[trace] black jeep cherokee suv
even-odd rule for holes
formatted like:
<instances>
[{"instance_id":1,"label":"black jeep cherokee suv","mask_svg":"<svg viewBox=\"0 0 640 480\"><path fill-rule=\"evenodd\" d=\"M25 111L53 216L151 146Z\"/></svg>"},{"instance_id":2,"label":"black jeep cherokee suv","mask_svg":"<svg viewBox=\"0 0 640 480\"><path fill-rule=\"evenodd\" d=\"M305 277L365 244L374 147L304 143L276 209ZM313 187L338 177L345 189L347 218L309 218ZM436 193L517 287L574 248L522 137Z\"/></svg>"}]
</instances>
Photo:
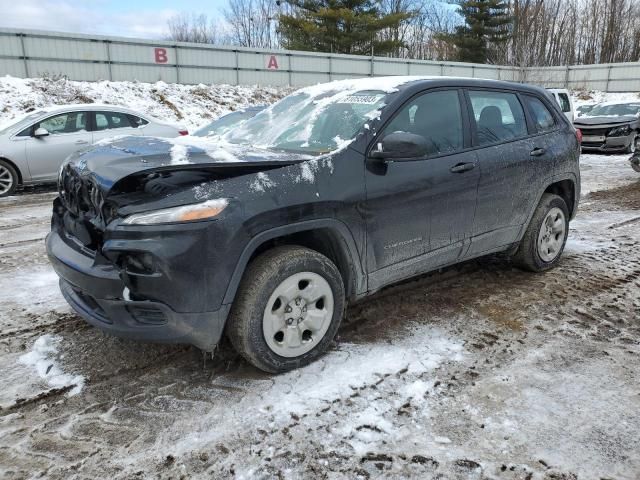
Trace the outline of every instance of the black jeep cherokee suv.
<instances>
[{"instance_id":1,"label":"black jeep cherokee suv","mask_svg":"<svg viewBox=\"0 0 640 480\"><path fill-rule=\"evenodd\" d=\"M490 80L444 78L390 77L339 81L298 90L221 137L176 139L120 138L75 155L61 169L47 249L67 302L89 323L114 334L144 340L190 343L211 351L225 332L237 350L255 366L269 372L280 372L310 363L325 351L338 329L346 304L403 279L492 252L510 251L519 265L537 272L557 265L579 200L579 143L574 129L544 89Z\"/></svg>"}]
</instances>

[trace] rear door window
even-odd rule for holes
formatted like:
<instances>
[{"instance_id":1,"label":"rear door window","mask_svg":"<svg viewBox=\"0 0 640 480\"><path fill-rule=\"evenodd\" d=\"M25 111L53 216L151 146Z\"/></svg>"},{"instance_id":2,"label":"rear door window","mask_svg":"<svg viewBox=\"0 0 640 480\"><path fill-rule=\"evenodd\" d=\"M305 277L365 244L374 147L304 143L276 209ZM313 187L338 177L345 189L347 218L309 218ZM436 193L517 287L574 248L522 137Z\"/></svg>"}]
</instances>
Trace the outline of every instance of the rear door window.
<instances>
[{"instance_id":1,"label":"rear door window","mask_svg":"<svg viewBox=\"0 0 640 480\"><path fill-rule=\"evenodd\" d=\"M476 124L477 140L479 145L485 145L517 139L528 134L524 111L516 94L507 92L476 90L470 90L469 94L473 115Z\"/></svg>"},{"instance_id":2,"label":"rear door window","mask_svg":"<svg viewBox=\"0 0 640 480\"><path fill-rule=\"evenodd\" d=\"M538 98L528 95L524 95L523 97L526 104L533 119L536 130L540 133L547 132L555 129L556 125L556 121L552 114L543 102Z\"/></svg>"},{"instance_id":3,"label":"rear door window","mask_svg":"<svg viewBox=\"0 0 640 480\"><path fill-rule=\"evenodd\" d=\"M385 128L382 138L386 135L395 132L401 131L423 136L431 146L429 154L432 156L460 151L463 147L463 133L461 109L457 90L443 90L423 94L416 97L403 106L395 117Z\"/></svg>"},{"instance_id":4,"label":"rear door window","mask_svg":"<svg viewBox=\"0 0 640 480\"><path fill-rule=\"evenodd\" d=\"M100 131L110 129L127 128L131 128L132 126L129 116L123 113L115 112L95 112L95 127L96 131ZM138 128L136 124L133 128Z\"/></svg>"}]
</instances>

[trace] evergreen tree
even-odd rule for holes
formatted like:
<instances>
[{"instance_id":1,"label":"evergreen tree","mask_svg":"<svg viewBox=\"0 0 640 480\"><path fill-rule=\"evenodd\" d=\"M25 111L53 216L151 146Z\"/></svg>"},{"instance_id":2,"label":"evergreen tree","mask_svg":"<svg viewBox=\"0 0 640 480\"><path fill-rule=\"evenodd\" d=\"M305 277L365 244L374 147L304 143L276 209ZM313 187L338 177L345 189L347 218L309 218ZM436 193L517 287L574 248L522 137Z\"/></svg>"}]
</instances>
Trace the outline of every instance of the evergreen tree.
<instances>
[{"instance_id":1,"label":"evergreen tree","mask_svg":"<svg viewBox=\"0 0 640 480\"><path fill-rule=\"evenodd\" d=\"M459 5L458 12L464 19L464 25L457 26L453 34L446 35L445 39L451 41L457 48L458 61L478 63L487 63L490 59L491 49L509 40L512 19L509 14L509 7L508 2L501 0L459 0L455 2Z\"/></svg>"},{"instance_id":2,"label":"evergreen tree","mask_svg":"<svg viewBox=\"0 0 640 480\"><path fill-rule=\"evenodd\" d=\"M379 0L284 0L291 6L291 13L279 15L280 31L283 46L288 49L365 55L384 55L394 51L403 46L402 40L388 39L381 39L378 33L386 29L396 29L413 15L410 11L385 14L380 11Z\"/></svg>"}]
</instances>

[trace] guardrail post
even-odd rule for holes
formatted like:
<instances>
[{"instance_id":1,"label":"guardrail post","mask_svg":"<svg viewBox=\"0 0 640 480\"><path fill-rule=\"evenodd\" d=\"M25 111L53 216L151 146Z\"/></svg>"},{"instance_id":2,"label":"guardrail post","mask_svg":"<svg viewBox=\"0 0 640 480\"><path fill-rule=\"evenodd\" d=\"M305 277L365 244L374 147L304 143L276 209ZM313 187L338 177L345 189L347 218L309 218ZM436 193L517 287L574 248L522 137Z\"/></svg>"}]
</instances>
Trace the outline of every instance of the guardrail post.
<instances>
[{"instance_id":1,"label":"guardrail post","mask_svg":"<svg viewBox=\"0 0 640 480\"><path fill-rule=\"evenodd\" d=\"M28 60L26 54L26 50L25 45L24 38L27 34L22 33L20 34L19 34L22 52L22 56L24 64L25 74L25 78L29 78L30 76L28 64Z\"/></svg>"},{"instance_id":2,"label":"guardrail post","mask_svg":"<svg viewBox=\"0 0 640 480\"><path fill-rule=\"evenodd\" d=\"M178 45L174 45L175 51L175 55L176 79L176 83L180 84L181 83L180 74L180 68L179 51L179 47Z\"/></svg>"},{"instance_id":3,"label":"guardrail post","mask_svg":"<svg viewBox=\"0 0 640 480\"><path fill-rule=\"evenodd\" d=\"M333 76L333 72L332 65L333 67L332 59L332 55L330 55L327 57L329 61L329 81L332 81L333 79L332 74Z\"/></svg>"},{"instance_id":4,"label":"guardrail post","mask_svg":"<svg viewBox=\"0 0 640 480\"><path fill-rule=\"evenodd\" d=\"M235 56L235 61L236 81L236 85L238 85L240 84L239 65L239 52L238 50L234 50Z\"/></svg>"},{"instance_id":5,"label":"guardrail post","mask_svg":"<svg viewBox=\"0 0 640 480\"><path fill-rule=\"evenodd\" d=\"M605 92L609 92L610 83L611 77L612 66L610 64L608 67L607 79L606 82Z\"/></svg>"},{"instance_id":6,"label":"guardrail post","mask_svg":"<svg viewBox=\"0 0 640 480\"><path fill-rule=\"evenodd\" d=\"M370 59L370 76L373 77L374 75L374 58L373 53Z\"/></svg>"},{"instance_id":7,"label":"guardrail post","mask_svg":"<svg viewBox=\"0 0 640 480\"><path fill-rule=\"evenodd\" d=\"M112 65L111 56L111 41L109 40L104 40L104 43L106 47L107 60L108 72L109 81L113 81Z\"/></svg>"},{"instance_id":8,"label":"guardrail post","mask_svg":"<svg viewBox=\"0 0 640 480\"><path fill-rule=\"evenodd\" d=\"M567 64L566 69L565 76L565 80L564 85L567 90L569 87L569 80L570 68Z\"/></svg>"}]
</instances>

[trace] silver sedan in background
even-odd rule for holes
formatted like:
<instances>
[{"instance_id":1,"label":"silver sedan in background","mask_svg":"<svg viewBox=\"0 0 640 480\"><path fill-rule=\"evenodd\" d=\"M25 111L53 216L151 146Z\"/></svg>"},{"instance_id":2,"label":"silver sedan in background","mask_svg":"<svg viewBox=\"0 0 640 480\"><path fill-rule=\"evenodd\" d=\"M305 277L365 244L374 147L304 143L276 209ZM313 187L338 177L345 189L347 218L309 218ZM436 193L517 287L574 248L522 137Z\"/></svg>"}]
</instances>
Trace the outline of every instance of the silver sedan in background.
<instances>
[{"instance_id":1,"label":"silver sedan in background","mask_svg":"<svg viewBox=\"0 0 640 480\"><path fill-rule=\"evenodd\" d=\"M118 135L135 135L165 137L175 137L188 134L186 129L125 108L106 105L88 104L80 104L40 109L0 128L0 197L11 195L19 185L55 182L60 165L71 154L103 139Z\"/></svg>"}]
</instances>

